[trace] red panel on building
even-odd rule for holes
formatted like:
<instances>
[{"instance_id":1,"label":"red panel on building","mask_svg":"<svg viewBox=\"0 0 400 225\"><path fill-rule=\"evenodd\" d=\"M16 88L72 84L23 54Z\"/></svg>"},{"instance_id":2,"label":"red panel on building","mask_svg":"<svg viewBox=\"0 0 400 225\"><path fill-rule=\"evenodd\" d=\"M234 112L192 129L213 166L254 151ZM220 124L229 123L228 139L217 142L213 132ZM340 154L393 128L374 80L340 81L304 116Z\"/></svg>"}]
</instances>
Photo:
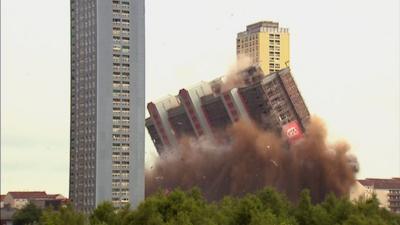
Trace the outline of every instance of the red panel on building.
<instances>
[{"instance_id":1,"label":"red panel on building","mask_svg":"<svg viewBox=\"0 0 400 225\"><path fill-rule=\"evenodd\" d=\"M295 142L303 137L303 133L299 124L297 120L294 120L282 126L282 129L283 133L288 139L290 143L294 143Z\"/></svg>"}]
</instances>

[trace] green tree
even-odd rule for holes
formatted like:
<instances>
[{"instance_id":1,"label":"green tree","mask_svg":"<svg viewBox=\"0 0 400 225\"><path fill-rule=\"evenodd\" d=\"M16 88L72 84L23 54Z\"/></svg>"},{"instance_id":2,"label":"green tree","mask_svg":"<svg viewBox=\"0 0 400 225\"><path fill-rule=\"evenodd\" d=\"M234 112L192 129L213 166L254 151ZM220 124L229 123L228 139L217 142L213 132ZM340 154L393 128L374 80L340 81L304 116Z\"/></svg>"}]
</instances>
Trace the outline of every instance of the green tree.
<instances>
[{"instance_id":1,"label":"green tree","mask_svg":"<svg viewBox=\"0 0 400 225\"><path fill-rule=\"evenodd\" d=\"M202 225L213 224L212 221L213 214L210 209L210 205L206 203L198 189L192 189L191 191L187 192L177 189L167 195L160 191L156 194L146 199L138 208L138 209L129 214L125 219L123 225L141 225L145 224L154 225L172 224L197 225Z\"/></svg>"},{"instance_id":2,"label":"green tree","mask_svg":"<svg viewBox=\"0 0 400 225\"><path fill-rule=\"evenodd\" d=\"M93 225L117 225L119 224L119 220L117 217L116 211L113 206L111 202L104 202L99 205L96 208L93 212L90 217L90 224Z\"/></svg>"},{"instance_id":3,"label":"green tree","mask_svg":"<svg viewBox=\"0 0 400 225\"><path fill-rule=\"evenodd\" d=\"M149 197L135 210L130 209L129 204L117 211L110 202L101 203L89 216L75 211L71 206L61 208L58 212L51 209L45 210L40 218L40 225L239 225L368 225L400 225L400 216L379 207L379 203L376 197L351 203L347 198L337 198L334 194L329 195L322 203L312 204L309 191L305 190L301 194L298 204L291 204L284 195L268 188L253 194L248 194L241 198L228 196L218 202L207 202L203 197L199 189L195 188L188 191L177 189L167 194L161 191ZM28 206L18 212L20 218L29 218L21 215L31 215L35 206ZM17 224L31 224L38 220L29 219Z\"/></svg>"},{"instance_id":4,"label":"green tree","mask_svg":"<svg viewBox=\"0 0 400 225\"><path fill-rule=\"evenodd\" d=\"M346 198L342 197L343 198L338 198L332 193L331 192L321 204L321 206L325 209L328 214L329 217L332 224L341 224L348 219L350 215L354 213L355 209L354 205Z\"/></svg>"},{"instance_id":5,"label":"green tree","mask_svg":"<svg viewBox=\"0 0 400 225\"><path fill-rule=\"evenodd\" d=\"M42 210L39 208L34 204L30 202L29 203L19 210L13 215L12 220L14 225L28 225L37 224L42 214Z\"/></svg>"},{"instance_id":6,"label":"green tree","mask_svg":"<svg viewBox=\"0 0 400 225\"><path fill-rule=\"evenodd\" d=\"M57 211L54 210L49 208L44 211L43 214L40 219L40 225L86 225L86 217L81 213L75 211L71 205L67 205L66 207L62 207Z\"/></svg>"},{"instance_id":7,"label":"green tree","mask_svg":"<svg viewBox=\"0 0 400 225\"><path fill-rule=\"evenodd\" d=\"M332 222L328 212L325 209L325 208L320 205L312 205L311 200L310 194L309 190L304 190L301 194L299 203L296 209L294 210L296 219L299 225L328 225L332 224Z\"/></svg>"},{"instance_id":8,"label":"green tree","mask_svg":"<svg viewBox=\"0 0 400 225\"><path fill-rule=\"evenodd\" d=\"M247 195L243 198L239 200L238 205L235 211L234 220L235 218L235 223L246 225L251 223L255 215L259 214L263 207L261 200L254 195L250 194L248 195Z\"/></svg>"},{"instance_id":9,"label":"green tree","mask_svg":"<svg viewBox=\"0 0 400 225\"><path fill-rule=\"evenodd\" d=\"M311 202L311 198L310 195L309 190L304 190L301 194L299 203L295 212L296 219L299 224L300 225L309 225L313 224L312 221L312 216L313 206Z\"/></svg>"},{"instance_id":10,"label":"green tree","mask_svg":"<svg viewBox=\"0 0 400 225\"><path fill-rule=\"evenodd\" d=\"M380 203L375 194L372 198L366 199L361 199L356 202L353 206L353 211L350 215L348 219L344 223L344 225L373 225L371 224L378 225L400 225L400 215L389 212L387 209L379 207Z\"/></svg>"},{"instance_id":11,"label":"green tree","mask_svg":"<svg viewBox=\"0 0 400 225\"><path fill-rule=\"evenodd\" d=\"M290 203L284 195L278 192L271 188L266 188L256 193L257 196L261 201L263 205L264 209L271 209L273 214L279 217L288 217L292 207Z\"/></svg>"}]
</instances>

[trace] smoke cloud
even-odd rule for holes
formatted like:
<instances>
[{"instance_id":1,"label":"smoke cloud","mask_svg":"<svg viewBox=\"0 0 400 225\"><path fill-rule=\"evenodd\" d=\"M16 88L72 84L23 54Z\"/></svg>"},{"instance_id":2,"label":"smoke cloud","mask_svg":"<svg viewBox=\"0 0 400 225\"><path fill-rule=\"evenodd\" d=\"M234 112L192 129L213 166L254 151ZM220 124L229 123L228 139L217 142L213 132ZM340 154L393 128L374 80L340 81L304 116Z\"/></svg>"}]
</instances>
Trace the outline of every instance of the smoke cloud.
<instances>
[{"instance_id":1,"label":"smoke cloud","mask_svg":"<svg viewBox=\"0 0 400 225\"><path fill-rule=\"evenodd\" d=\"M243 77L240 72L248 68L252 65L252 61L250 57L246 56L243 55L238 57L236 63L231 66L230 67L227 73L223 78L223 82L222 84L221 91L224 92L232 89L232 88L244 86L244 82Z\"/></svg>"},{"instance_id":2,"label":"smoke cloud","mask_svg":"<svg viewBox=\"0 0 400 225\"><path fill-rule=\"evenodd\" d=\"M153 167L146 171L146 196L160 189L165 190L171 190L177 187L189 189L196 185L201 189L208 200L219 200L226 195L241 196L249 192L254 192L267 186L271 186L286 194L290 200L296 201L301 191L306 188L310 190L314 202L322 201L328 193L332 192L338 196L342 196L348 194L350 187L354 184L358 166L356 158L349 154L349 145L344 142L328 144L326 140L327 132L322 120L313 116L305 132L304 138L289 146L285 139L275 134L260 129L251 121L241 120L214 137L202 137L198 139L188 137L182 138L177 148L168 150L158 159Z\"/></svg>"}]
</instances>

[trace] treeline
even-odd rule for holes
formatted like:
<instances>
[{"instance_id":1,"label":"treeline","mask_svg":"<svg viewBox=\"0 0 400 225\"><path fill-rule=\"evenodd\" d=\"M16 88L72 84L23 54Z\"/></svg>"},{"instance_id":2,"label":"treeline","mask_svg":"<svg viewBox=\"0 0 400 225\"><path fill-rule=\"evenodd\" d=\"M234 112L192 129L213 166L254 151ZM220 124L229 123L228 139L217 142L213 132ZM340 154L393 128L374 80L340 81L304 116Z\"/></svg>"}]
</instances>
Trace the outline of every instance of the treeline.
<instances>
[{"instance_id":1,"label":"treeline","mask_svg":"<svg viewBox=\"0 0 400 225\"><path fill-rule=\"evenodd\" d=\"M345 198L337 198L333 195L328 195L324 201L318 204L312 204L309 192L303 191L298 203L290 203L285 196L272 189L268 188L253 194L249 194L241 198L226 197L219 202L210 203L205 200L198 189L193 189L187 192L176 190L168 194L160 192L148 198L135 210L130 210L129 206L115 211L112 204L108 202L101 204L89 215L85 215L76 211L70 206L64 207L57 211L50 209L43 210L36 208L34 204L29 204L14 215L13 220L15 225L37 224L42 225L400 225L400 215L392 213L385 209L379 207L379 201L374 197L369 199L352 202Z\"/></svg>"}]
</instances>

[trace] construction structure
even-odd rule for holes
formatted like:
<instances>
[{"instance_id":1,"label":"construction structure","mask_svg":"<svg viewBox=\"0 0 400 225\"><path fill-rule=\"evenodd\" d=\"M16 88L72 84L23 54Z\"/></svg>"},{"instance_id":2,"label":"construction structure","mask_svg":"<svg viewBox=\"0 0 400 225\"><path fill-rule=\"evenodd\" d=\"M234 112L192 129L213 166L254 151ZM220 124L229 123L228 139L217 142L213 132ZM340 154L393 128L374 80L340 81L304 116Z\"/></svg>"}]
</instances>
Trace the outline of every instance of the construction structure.
<instances>
[{"instance_id":1,"label":"construction structure","mask_svg":"<svg viewBox=\"0 0 400 225\"><path fill-rule=\"evenodd\" d=\"M267 74L280 70L289 66L290 58L289 32L288 28L280 28L278 22L266 21L262 21L247 26L246 30L237 34L236 42L237 56L238 58L245 57L250 59L252 64L258 64L266 75Z\"/></svg>"},{"instance_id":2,"label":"construction structure","mask_svg":"<svg viewBox=\"0 0 400 225\"><path fill-rule=\"evenodd\" d=\"M199 137L203 135L218 135L219 131L223 130L228 126L242 118L252 120L262 128L276 132L283 132L291 142L301 137L310 115L292 76L289 67L267 75L263 73L262 69L256 65L239 71L235 75L241 82L228 88L227 83L222 77L209 82L202 82L191 88L182 88L177 96L168 96L157 102L150 102L147 106L150 117L146 119L145 124L155 146L160 156L167 148L176 146L182 136L188 136Z\"/></svg>"}]
</instances>

